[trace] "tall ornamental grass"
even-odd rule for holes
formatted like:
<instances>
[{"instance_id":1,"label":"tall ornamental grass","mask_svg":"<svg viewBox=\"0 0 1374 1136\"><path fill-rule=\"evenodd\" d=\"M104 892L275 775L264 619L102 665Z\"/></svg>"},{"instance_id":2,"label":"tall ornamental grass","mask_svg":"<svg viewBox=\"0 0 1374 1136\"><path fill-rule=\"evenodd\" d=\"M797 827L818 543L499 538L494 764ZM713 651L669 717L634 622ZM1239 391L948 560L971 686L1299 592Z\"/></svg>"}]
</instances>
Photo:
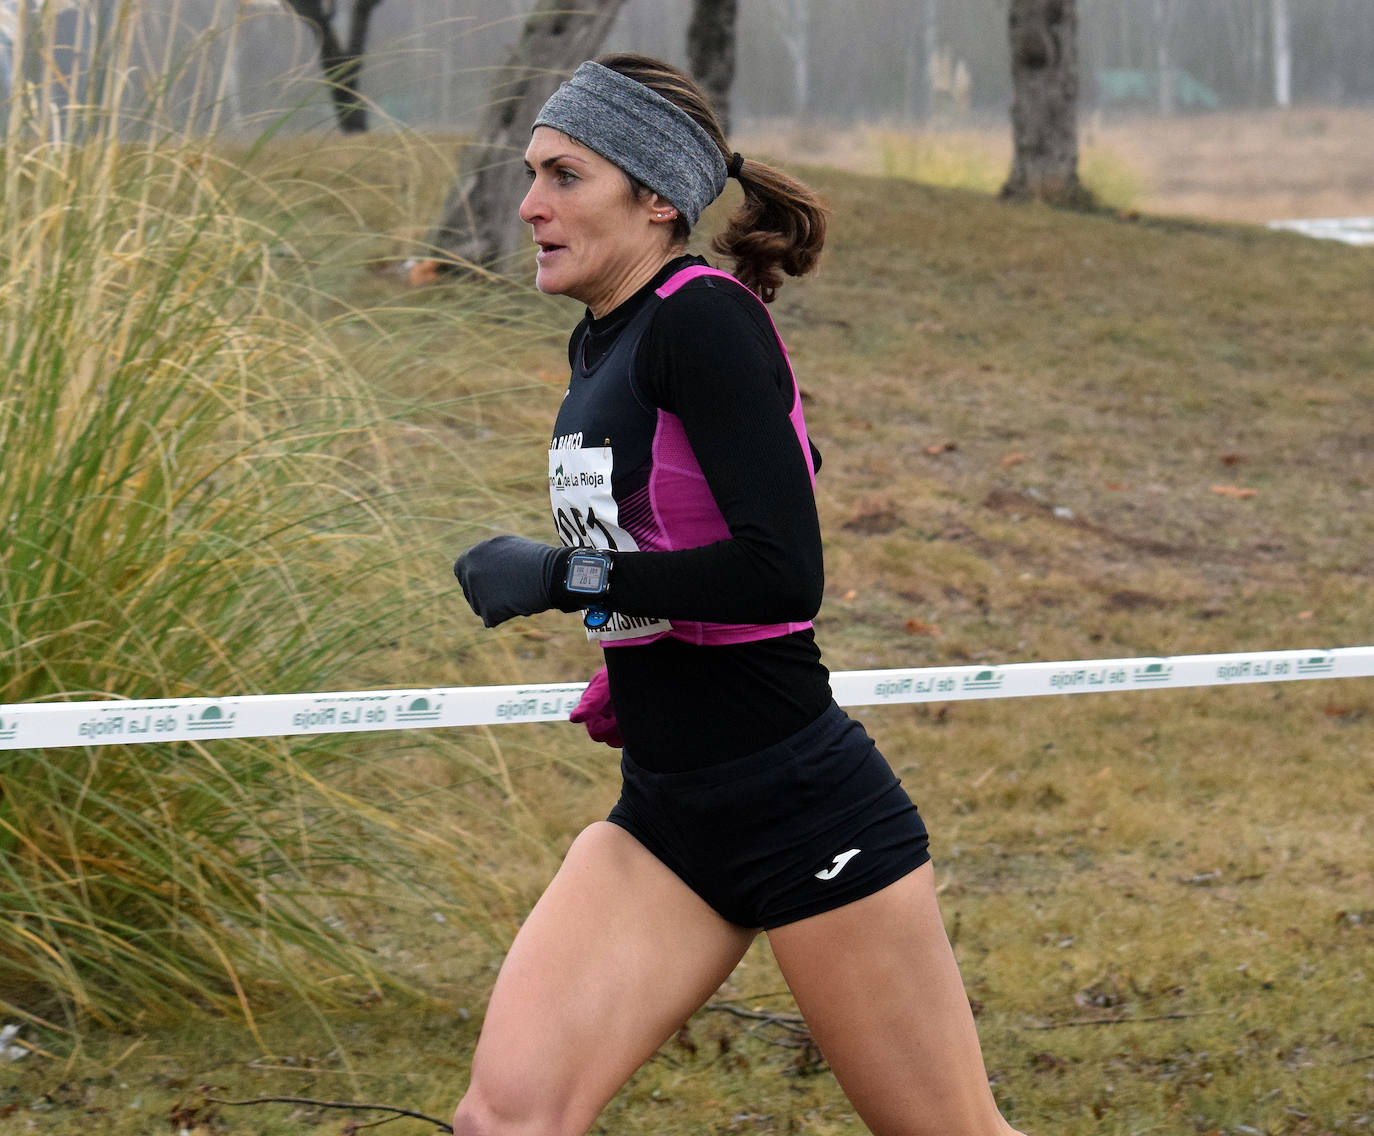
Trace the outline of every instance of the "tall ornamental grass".
<instances>
[{"instance_id":1,"label":"tall ornamental grass","mask_svg":"<svg viewBox=\"0 0 1374 1136\"><path fill-rule=\"evenodd\" d=\"M209 146L159 129L151 117L129 130L121 82L134 32L116 26L109 34L96 106L53 108L51 75L35 85L17 75L0 152L0 337L0 519L0 703L336 689L411 622L423 595L408 587L375 406L323 327L287 302L275 259L284 249L278 230L228 209L224 189L246 174L219 166ZM0 752L0 1012L69 1029L194 1009L246 1012L287 995L318 1001L368 995L389 983L356 930L358 904L380 893L395 904L407 894L416 834L330 745L315 740L227 741Z\"/></svg>"}]
</instances>

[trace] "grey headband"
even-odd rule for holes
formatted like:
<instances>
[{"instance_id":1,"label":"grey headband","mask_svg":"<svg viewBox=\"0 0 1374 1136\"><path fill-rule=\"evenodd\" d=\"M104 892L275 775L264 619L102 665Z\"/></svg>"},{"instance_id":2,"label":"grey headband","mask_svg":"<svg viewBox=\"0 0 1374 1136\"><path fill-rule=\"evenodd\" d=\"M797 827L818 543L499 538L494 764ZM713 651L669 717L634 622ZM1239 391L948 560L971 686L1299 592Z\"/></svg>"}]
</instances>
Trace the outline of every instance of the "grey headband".
<instances>
[{"instance_id":1,"label":"grey headband","mask_svg":"<svg viewBox=\"0 0 1374 1136\"><path fill-rule=\"evenodd\" d=\"M671 203L694 227L702 211L724 190L728 165L710 135L688 114L645 85L589 60L547 100L533 125L557 129L607 159Z\"/></svg>"}]
</instances>

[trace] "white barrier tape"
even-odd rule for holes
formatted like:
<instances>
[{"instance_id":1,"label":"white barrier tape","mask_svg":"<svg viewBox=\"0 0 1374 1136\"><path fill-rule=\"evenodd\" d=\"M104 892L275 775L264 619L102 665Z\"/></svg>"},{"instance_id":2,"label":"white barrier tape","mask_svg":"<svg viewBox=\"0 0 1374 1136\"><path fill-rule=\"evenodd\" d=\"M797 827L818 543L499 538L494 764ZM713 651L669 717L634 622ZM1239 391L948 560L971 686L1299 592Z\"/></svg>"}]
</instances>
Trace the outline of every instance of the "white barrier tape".
<instances>
[{"instance_id":1,"label":"white barrier tape","mask_svg":"<svg viewBox=\"0 0 1374 1136\"><path fill-rule=\"evenodd\" d=\"M435 728L567 720L586 684L575 683L174 699L0 705L0 750ZM940 702L1374 676L1373 646L1315 651L1275 651L1165 657L835 672L830 676L837 703L846 706Z\"/></svg>"}]
</instances>

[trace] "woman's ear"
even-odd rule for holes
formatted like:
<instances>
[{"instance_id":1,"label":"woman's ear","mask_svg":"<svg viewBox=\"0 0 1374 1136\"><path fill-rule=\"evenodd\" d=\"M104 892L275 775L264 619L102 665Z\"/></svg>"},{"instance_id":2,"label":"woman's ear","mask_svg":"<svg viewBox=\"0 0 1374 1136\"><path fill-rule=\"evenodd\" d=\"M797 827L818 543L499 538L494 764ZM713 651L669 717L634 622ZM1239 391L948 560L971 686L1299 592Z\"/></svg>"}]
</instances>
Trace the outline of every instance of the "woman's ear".
<instances>
[{"instance_id":1,"label":"woman's ear","mask_svg":"<svg viewBox=\"0 0 1374 1136\"><path fill-rule=\"evenodd\" d=\"M675 221L678 216L678 209L657 193L652 193L648 201L652 221L668 223Z\"/></svg>"}]
</instances>

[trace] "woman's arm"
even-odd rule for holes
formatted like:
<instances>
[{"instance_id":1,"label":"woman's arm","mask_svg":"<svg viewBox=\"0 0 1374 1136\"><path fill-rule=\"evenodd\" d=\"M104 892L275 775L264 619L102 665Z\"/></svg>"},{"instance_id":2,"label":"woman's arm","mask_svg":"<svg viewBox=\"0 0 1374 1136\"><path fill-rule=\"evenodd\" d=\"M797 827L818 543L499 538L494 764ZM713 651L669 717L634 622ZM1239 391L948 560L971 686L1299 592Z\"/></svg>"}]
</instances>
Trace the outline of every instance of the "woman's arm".
<instances>
[{"instance_id":1,"label":"woman's arm","mask_svg":"<svg viewBox=\"0 0 1374 1136\"><path fill-rule=\"evenodd\" d=\"M729 281L697 281L665 300L642 344L636 363L636 378L647 399L680 418L691 447L730 532L730 538L693 549L625 554L616 558L607 605L625 614L724 622L774 623L808 621L819 608L823 586L821 541L810 471L789 417L794 395L790 374L765 310L752 296Z\"/></svg>"}]
</instances>

